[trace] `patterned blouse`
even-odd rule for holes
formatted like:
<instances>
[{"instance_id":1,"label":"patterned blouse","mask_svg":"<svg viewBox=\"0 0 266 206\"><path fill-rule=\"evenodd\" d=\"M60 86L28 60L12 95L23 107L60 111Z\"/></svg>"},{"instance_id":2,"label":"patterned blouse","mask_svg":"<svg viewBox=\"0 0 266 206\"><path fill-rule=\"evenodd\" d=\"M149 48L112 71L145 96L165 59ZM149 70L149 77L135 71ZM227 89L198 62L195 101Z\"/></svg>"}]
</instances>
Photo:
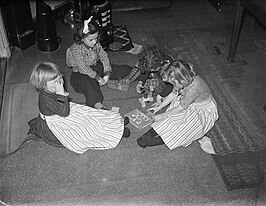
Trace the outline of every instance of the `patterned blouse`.
<instances>
[{"instance_id":1,"label":"patterned blouse","mask_svg":"<svg viewBox=\"0 0 266 206\"><path fill-rule=\"evenodd\" d=\"M79 72L97 80L101 77L90 67L94 65L96 65L99 60L102 62L104 69L104 75L108 75L110 76L112 70L111 67L109 58L107 54L99 43L97 43L93 48L89 48L85 46L87 45L83 44L74 43L67 49L66 54L66 64L73 69L73 72Z\"/></svg>"},{"instance_id":2,"label":"patterned blouse","mask_svg":"<svg viewBox=\"0 0 266 206\"><path fill-rule=\"evenodd\" d=\"M180 101L180 105L185 109L187 109L189 105L193 103L194 102L201 102L207 99L211 96L211 91L207 84L201 77L197 76L195 76L195 77L191 84L184 88L184 91L182 91L182 97Z\"/></svg>"}]
</instances>

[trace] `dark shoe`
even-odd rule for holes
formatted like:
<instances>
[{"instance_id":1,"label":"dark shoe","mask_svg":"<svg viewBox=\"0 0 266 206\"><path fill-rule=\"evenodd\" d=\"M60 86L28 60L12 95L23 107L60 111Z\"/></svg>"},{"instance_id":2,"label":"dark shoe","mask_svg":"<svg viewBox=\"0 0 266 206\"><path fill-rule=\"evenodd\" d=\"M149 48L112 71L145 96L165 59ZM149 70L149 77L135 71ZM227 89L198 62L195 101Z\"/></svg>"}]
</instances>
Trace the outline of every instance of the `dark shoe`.
<instances>
[{"instance_id":1,"label":"dark shoe","mask_svg":"<svg viewBox=\"0 0 266 206\"><path fill-rule=\"evenodd\" d=\"M147 147L141 138L138 138L137 141L137 143L140 147L145 148Z\"/></svg>"},{"instance_id":2,"label":"dark shoe","mask_svg":"<svg viewBox=\"0 0 266 206\"><path fill-rule=\"evenodd\" d=\"M124 119L124 126L128 125L129 123L129 119L130 118L126 117Z\"/></svg>"},{"instance_id":3,"label":"dark shoe","mask_svg":"<svg viewBox=\"0 0 266 206\"><path fill-rule=\"evenodd\" d=\"M122 136L124 138L128 138L129 137L131 133L129 128L125 127L124 130L124 132Z\"/></svg>"}]
</instances>

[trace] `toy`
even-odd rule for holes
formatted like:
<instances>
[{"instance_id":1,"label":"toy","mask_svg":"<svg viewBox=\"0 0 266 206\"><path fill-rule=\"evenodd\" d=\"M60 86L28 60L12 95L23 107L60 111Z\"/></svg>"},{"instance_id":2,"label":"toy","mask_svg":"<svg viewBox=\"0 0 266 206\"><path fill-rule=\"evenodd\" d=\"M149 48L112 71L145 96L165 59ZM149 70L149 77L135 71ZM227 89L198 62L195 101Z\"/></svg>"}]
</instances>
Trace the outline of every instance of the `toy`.
<instances>
[{"instance_id":1,"label":"toy","mask_svg":"<svg viewBox=\"0 0 266 206\"><path fill-rule=\"evenodd\" d=\"M149 91L148 89L147 93L144 94L143 97L139 98L138 99L141 104L142 108L145 108L146 107L146 103L148 103L153 102L154 98L153 99L154 86L149 86Z\"/></svg>"},{"instance_id":2,"label":"toy","mask_svg":"<svg viewBox=\"0 0 266 206\"><path fill-rule=\"evenodd\" d=\"M134 110L130 112L125 115L126 116L130 119L130 124L131 122L134 126L140 130L141 130L152 123L152 119L148 116L146 115L138 109L137 108L135 109Z\"/></svg>"},{"instance_id":3,"label":"toy","mask_svg":"<svg viewBox=\"0 0 266 206\"><path fill-rule=\"evenodd\" d=\"M170 65L170 61L168 60L163 60L160 67L158 67L155 69L150 71L149 76L148 74L147 79L144 79L145 85L144 83L144 87L142 82L139 82L136 89L138 93L143 94L144 94L143 97L139 98L138 99L141 104L142 108L144 108L146 107L146 103L149 103L154 101L154 96L155 96L161 92L165 85L161 76L161 73L167 69Z\"/></svg>"}]
</instances>

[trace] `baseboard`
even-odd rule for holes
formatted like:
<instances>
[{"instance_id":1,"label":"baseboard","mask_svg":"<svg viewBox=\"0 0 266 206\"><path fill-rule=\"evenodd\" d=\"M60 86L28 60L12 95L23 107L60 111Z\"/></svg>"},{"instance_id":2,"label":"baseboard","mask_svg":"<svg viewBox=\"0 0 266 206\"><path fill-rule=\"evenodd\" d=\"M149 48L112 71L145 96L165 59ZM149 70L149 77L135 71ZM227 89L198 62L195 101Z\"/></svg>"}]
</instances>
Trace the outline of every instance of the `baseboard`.
<instances>
[{"instance_id":1,"label":"baseboard","mask_svg":"<svg viewBox=\"0 0 266 206\"><path fill-rule=\"evenodd\" d=\"M147 9L155 9L164 8L168 8L172 6L172 0L160 0L152 1L146 0L138 1L134 1L128 0L130 1L120 0L111 0L112 6L112 10L113 12L126 11L138 10Z\"/></svg>"}]
</instances>

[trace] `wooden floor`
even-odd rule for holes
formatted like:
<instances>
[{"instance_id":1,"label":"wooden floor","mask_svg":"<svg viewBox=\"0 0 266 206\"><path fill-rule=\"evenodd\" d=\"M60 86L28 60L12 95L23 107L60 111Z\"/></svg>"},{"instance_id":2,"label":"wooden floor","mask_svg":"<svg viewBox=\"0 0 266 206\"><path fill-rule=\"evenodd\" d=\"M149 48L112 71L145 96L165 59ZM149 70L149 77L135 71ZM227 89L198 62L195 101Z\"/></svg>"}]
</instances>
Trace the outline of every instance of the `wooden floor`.
<instances>
[{"instance_id":1,"label":"wooden floor","mask_svg":"<svg viewBox=\"0 0 266 206\"><path fill-rule=\"evenodd\" d=\"M248 121L262 133L266 136L266 115L263 111L263 107L266 102L266 48L265 44L266 36L266 30L258 22L254 21L250 15L246 13L238 48L236 56L236 64L238 67L234 67L234 64L229 64L226 66L221 66L219 69L223 84L228 92L236 102L236 106L241 108ZM200 30L217 29L217 32L224 31L226 42L225 46L228 51L230 40L230 36L234 18L234 6L232 3L222 5L222 10L219 14L210 2L206 0L173 0L173 4L171 8L159 8L147 11L145 10L121 12L113 12L113 23L116 25L126 25L133 41L138 44L143 44L149 42L153 33L158 32L193 30ZM6 83L10 85L19 83L28 82L29 74L31 72L27 70L26 64L32 64L31 59L38 60L38 54L29 54L25 51L14 48L10 66L7 70ZM157 18L160 14L160 22L154 22L153 18ZM63 51L62 55L55 58L65 58ZM19 64L21 59L25 60L23 65ZM243 66L239 67L238 59ZM259 199L258 205L262 204ZM1 82L4 78L0 78Z\"/></svg>"}]
</instances>

